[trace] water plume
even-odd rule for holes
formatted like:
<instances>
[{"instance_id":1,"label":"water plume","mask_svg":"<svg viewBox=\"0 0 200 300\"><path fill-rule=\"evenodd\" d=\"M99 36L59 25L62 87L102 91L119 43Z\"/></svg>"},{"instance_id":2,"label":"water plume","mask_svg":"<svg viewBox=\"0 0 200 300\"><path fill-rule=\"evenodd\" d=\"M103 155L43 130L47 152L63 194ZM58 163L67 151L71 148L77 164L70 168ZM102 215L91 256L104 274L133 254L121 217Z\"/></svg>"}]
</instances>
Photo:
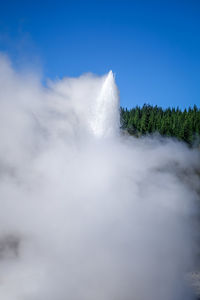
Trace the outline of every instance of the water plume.
<instances>
[{"instance_id":1,"label":"water plume","mask_svg":"<svg viewBox=\"0 0 200 300\"><path fill-rule=\"evenodd\" d=\"M106 77L104 81L100 92L94 104L94 111L92 117L88 116L90 120L91 127L93 131L96 136L111 136L116 135L119 131L119 105L118 92L112 71L110 71Z\"/></svg>"},{"instance_id":2,"label":"water plume","mask_svg":"<svg viewBox=\"0 0 200 300\"><path fill-rule=\"evenodd\" d=\"M1 142L0 153L0 298L6 300L133 300L173 300L194 299L185 279L185 274L192 269L195 257L197 232L195 228L196 203L199 199L199 152L173 140L151 137L138 139L120 134L118 93L112 72L102 77L87 74L77 78L66 78L49 83L47 88L42 86L35 75L25 76L13 70L7 57L0 57L0 129Z\"/></svg>"}]
</instances>

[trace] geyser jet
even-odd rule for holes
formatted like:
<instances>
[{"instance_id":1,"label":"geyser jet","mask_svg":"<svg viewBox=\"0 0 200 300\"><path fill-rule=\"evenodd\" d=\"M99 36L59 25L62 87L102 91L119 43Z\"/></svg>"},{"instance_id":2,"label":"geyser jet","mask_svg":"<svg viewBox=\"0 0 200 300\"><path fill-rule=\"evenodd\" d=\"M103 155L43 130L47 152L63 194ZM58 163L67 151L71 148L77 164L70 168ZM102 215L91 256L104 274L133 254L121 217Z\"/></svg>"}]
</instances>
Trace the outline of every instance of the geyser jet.
<instances>
[{"instance_id":1,"label":"geyser jet","mask_svg":"<svg viewBox=\"0 0 200 300\"><path fill-rule=\"evenodd\" d=\"M118 90L116 86L112 70L111 70L105 78L99 94L99 95L94 102L93 113L89 118L91 119L90 123L92 130L95 135L99 137L106 136L112 136L116 135L119 131L119 103Z\"/></svg>"},{"instance_id":2,"label":"geyser jet","mask_svg":"<svg viewBox=\"0 0 200 300\"><path fill-rule=\"evenodd\" d=\"M131 137L118 135L119 115L118 93L112 72L103 77L84 75L79 78L66 78L51 84L46 89L30 76L24 77L12 69L7 59L0 58L0 177L0 299L5 300L137 300L193 300L184 278L185 274L192 268L194 253L194 241L195 229L191 221L195 211L195 203L198 199L198 182L197 170L200 160L198 151L190 150L180 143L168 139L161 142L158 138L135 139Z\"/></svg>"}]
</instances>

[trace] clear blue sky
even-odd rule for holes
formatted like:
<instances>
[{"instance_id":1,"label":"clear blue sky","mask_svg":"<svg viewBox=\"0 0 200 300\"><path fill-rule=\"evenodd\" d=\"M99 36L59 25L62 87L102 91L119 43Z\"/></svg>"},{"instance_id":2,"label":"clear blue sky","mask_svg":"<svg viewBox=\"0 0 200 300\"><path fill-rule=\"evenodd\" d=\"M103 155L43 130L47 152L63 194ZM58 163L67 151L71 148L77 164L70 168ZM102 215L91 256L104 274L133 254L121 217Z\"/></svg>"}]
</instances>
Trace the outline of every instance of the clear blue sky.
<instances>
[{"instance_id":1,"label":"clear blue sky","mask_svg":"<svg viewBox=\"0 0 200 300\"><path fill-rule=\"evenodd\" d=\"M16 67L20 68L26 65L42 70L43 78L48 77L52 78L67 76L77 76L85 72L93 72L101 75L112 69L115 74L121 97L121 105L131 107L145 103L156 104L163 107L176 106L184 108L194 104L200 105L200 0L167 1L127 0L60 1L31 0L21 1L1 0L0 11L0 50L9 53Z\"/></svg>"}]
</instances>

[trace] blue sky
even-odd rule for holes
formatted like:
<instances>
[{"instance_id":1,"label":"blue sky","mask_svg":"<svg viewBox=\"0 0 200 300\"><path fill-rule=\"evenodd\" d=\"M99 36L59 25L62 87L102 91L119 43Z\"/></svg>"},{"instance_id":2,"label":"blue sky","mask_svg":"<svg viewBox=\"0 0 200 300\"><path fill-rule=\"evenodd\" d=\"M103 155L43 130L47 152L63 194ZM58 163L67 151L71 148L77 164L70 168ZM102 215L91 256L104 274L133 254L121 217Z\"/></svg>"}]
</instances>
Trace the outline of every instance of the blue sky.
<instances>
[{"instance_id":1,"label":"blue sky","mask_svg":"<svg viewBox=\"0 0 200 300\"><path fill-rule=\"evenodd\" d=\"M53 78L67 76L77 76L86 72L91 72L101 75L112 69L116 76L116 80L120 91L121 105L131 107L148 103L164 107L177 106L184 108L196 104L200 107L200 0L167 1L127 0L95 0L91 1L83 0L63 1L27 0L1 1L0 10L0 50L9 54L16 68L22 68L27 67L42 71L43 80L48 77Z\"/></svg>"}]
</instances>

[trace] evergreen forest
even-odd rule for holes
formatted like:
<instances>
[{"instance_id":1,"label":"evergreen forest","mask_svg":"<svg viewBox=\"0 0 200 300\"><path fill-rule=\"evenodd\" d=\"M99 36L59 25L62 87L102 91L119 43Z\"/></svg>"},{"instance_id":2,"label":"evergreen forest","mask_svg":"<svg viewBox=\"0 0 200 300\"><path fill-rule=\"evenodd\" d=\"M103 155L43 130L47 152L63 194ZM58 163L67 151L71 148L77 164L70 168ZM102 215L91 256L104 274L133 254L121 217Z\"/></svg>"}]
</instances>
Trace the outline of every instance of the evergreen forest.
<instances>
[{"instance_id":1,"label":"evergreen forest","mask_svg":"<svg viewBox=\"0 0 200 300\"><path fill-rule=\"evenodd\" d=\"M137 137L144 135L155 133L157 132L163 136L171 137L175 137L179 140L186 142L190 146L199 146L200 142L200 109L195 105L183 111L178 108L170 108L164 109L160 107L144 104L143 107L136 106L135 108L129 109L120 108L121 118L121 128L128 131L128 133Z\"/></svg>"}]
</instances>

